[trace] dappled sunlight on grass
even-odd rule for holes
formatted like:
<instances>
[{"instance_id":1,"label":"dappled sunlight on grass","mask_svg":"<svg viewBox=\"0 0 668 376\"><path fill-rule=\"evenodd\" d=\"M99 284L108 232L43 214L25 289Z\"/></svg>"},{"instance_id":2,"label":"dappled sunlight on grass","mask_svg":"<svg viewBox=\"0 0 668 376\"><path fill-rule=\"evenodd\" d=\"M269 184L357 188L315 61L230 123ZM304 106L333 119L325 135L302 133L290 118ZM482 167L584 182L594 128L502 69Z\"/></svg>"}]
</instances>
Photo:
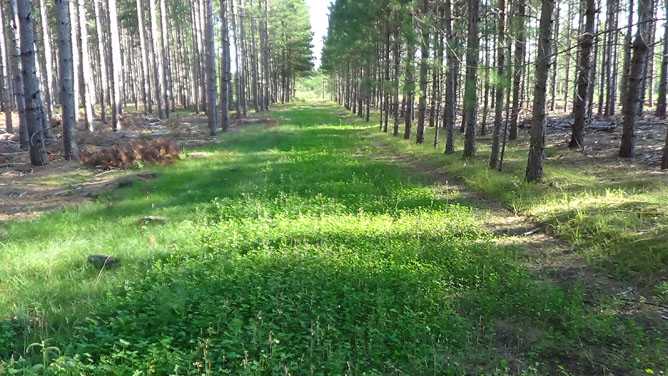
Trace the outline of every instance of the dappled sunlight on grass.
<instances>
[{"instance_id":1,"label":"dappled sunlight on grass","mask_svg":"<svg viewBox=\"0 0 668 376\"><path fill-rule=\"evenodd\" d=\"M516 250L495 246L493 235L484 230L473 206L457 193L443 192L423 174L372 154L379 149L370 127L340 119L337 106L303 103L278 107L273 114L280 126L252 125L221 137L222 143L188 152L185 160L168 167L155 167L157 179L110 192L94 203L43 216L35 221L7 223L0 245L0 369L25 370L45 361L41 352L29 344L43 341L59 350L59 354L47 354L48 372L71 374L131 374L136 371L157 374L202 374L206 366L213 373L244 374L341 374L347 372L375 374L470 374L504 372L507 352L526 369L534 366L547 371L558 369L564 357L581 369L596 370L581 353L606 345L605 359L626 370L660 363L664 342L637 330L633 321L586 310L580 292L564 290L537 280L519 264ZM522 187L521 182L503 180L474 161L467 165L470 183L492 179L507 187ZM120 258L120 268L100 271L86 263L87 255L106 254ZM531 336L513 328L511 343L499 333L515 326L531 327ZM164 216L166 223L143 223L145 216ZM607 347L609 341L624 339L624 346Z\"/></svg>"}]
</instances>

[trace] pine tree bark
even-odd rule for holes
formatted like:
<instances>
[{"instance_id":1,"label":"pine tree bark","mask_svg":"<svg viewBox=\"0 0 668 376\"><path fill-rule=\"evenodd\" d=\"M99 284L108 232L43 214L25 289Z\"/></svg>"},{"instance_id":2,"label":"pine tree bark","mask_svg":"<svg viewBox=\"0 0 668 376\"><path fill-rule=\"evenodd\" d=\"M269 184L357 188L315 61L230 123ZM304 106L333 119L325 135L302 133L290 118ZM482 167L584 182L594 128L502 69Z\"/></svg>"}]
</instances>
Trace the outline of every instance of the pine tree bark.
<instances>
[{"instance_id":1,"label":"pine tree bark","mask_svg":"<svg viewBox=\"0 0 668 376\"><path fill-rule=\"evenodd\" d=\"M118 23L118 18L116 0L108 0L109 22L110 38L111 60L111 72L112 98L111 102L112 108L112 128L115 132L121 129L120 117L122 108L121 103L121 87L122 81L121 54L120 39Z\"/></svg>"},{"instance_id":2,"label":"pine tree bark","mask_svg":"<svg viewBox=\"0 0 668 376\"><path fill-rule=\"evenodd\" d=\"M404 112L404 134L403 138L407 140L410 139L411 134L414 109L415 85L415 69L414 58L416 51L415 40L412 17L408 23L409 25L407 30L406 41L407 50L405 88L406 108Z\"/></svg>"},{"instance_id":3,"label":"pine tree bark","mask_svg":"<svg viewBox=\"0 0 668 376\"><path fill-rule=\"evenodd\" d=\"M229 127L229 97L231 81L230 62L230 45L228 25L227 8L226 0L221 0L220 13L222 24L221 28L222 50L222 59L221 96L221 123L223 131L227 131Z\"/></svg>"},{"instance_id":4,"label":"pine tree bark","mask_svg":"<svg viewBox=\"0 0 668 376\"><path fill-rule=\"evenodd\" d=\"M557 74L559 70L558 58L559 58L558 54L555 54L553 62L551 82L550 111L554 112L555 110L557 87ZM556 13L555 21L554 34L553 41L555 45L553 50L558 51L559 36L560 28L560 3L557 1L556 6L555 15Z\"/></svg>"},{"instance_id":5,"label":"pine tree bark","mask_svg":"<svg viewBox=\"0 0 668 376\"><path fill-rule=\"evenodd\" d=\"M468 17L468 32L466 62L466 72L464 102L464 109L466 122L464 148L463 157L468 158L475 156L476 150L476 123L477 119L476 115L477 99L477 71L479 59L479 30L478 26L479 16L479 0L469 0Z\"/></svg>"},{"instance_id":6,"label":"pine tree bark","mask_svg":"<svg viewBox=\"0 0 668 376\"><path fill-rule=\"evenodd\" d=\"M22 71L22 66L19 23L18 12L16 0L11 0L9 8L10 34L8 43L9 47L8 52L10 56L12 74L13 78L13 92L19 118L19 143L22 150L29 150L29 134L26 116L26 103Z\"/></svg>"},{"instance_id":7,"label":"pine tree bark","mask_svg":"<svg viewBox=\"0 0 668 376\"><path fill-rule=\"evenodd\" d=\"M46 2L45 0L40 0L40 7L41 29L42 42L43 52L42 57L44 65L43 74L45 75L44 82L44 107L46 111L47 120L47 124L52 125L53 105L52 95L53 91L53 67L52 69L53 57L48 22L48 12Z\"/></svg>"},{"instance_id":8,"label":"pine tree bark","mask_svg":"<svg viewBox=\"0 0 668 376\"><path fill-rule=\"evenodd\" d=\"M76 112L75 113L75 118L78 123L80 119L80 106L81 92L82 94L80 75L76 73L79 71L81 63L79 49L80 51L78 34L79 34L77 6L76 0L71 0L69 3L71 19L70 19L72 30L71 36L72 36L73 66L75 70L74 83L74 96Z\"/></svg>"},{"instance_id":9,"label":"pine tree bark","mask_svg":"<svg viewBox=\"0 0 668 376\"><path fill-rule=\"evenodd\" d=\"M509 138L511 140L516 140L518 135L518 121L520 109L520 92L522 81L525 54L526 36L525 28L526 22L525 16L526 8L525 0L517 0L516 7L516 14L513 18L515 25L514 29L516 33L514 61L513 90L513 99Z\"/></svg>"},{"instance_id":10,"label":"pine tree bark","mask_svg":"<svg viewBox=\"0 0 668 376\"><path fill-rule=\"evenodd\" d=\"M526 181L533 182L541 181L544 175L543 168L543 164L545 144L545 112L547 81L552 51L552 44L550 38L553 20L553 12L555 4L554 0L543 0L542 2L537 56L535 74L535 83L533 105L533 118L532 122L530 146L526 174Z\"/></svg>"},{"instance_id":11,"label":"pine tree bark","mask_svg":"<svg viewBox=\"0 0 668 376\"><path fill-rule=\"evenodd\" d=\"M94 131L94 126L93 122L94 112L93 108L94 102L94 94L93 81L91 69L91 60L89 54L86 8L83 0L77 0L78 6L78 24L80 29L81 43L79 51L80 67L79 73L84 89L83 96L84 104L85 122L86 128L90 131Z\"/></svg>"},{"instance_id":12,"label":"pine tree bark","mask_svg":"<svg viewBox=\"0 0 668 376\"><path fill-rule=\"evenodd\" d=\"M36 73L37 67L35 48L34 22L32 17L33 13L32 5L30 0L15 0L10 0L13 9L18 12L20 35L20 52L22 67L22 76L24 88L25 100L25 114L29 140L30 161L33 166L45 166L48 162L48 157L44 142L45 137L42 126L42 118L44 114L42 107L41 93L39 80Z\"/></svg>"},{"instance_id":13,"label":"pine tree bark","mask_svg":"<svg viewBox=\"0 0 668 376\"><path fill-rule=\"evenodd\" d=\"M153 0L149 0L149 4L151 35L151 48L153 61L155 82L154 89L155 98L158 111L158 115L160 119L166 119L167 115L165 107L164 96L165 79L164 72L164 62L162 54L161 37L159 31L158 16L155 1Z\"/></svg>"},{"instance_id":14,"label":"pine tree bark","mask_svg":"<svg viewBox=\"0 0 668 376\"><path fill-rule=\"evenodd\" d=\"M637 117L640 112L641 103L643 95L642 91L645 78L645 71L649 50L648 41L650 37L651 20L653 11L652 0L639 0L639 16L638 29L633 46L633 56L630 64L629 71L627 91L625 98L623 128L619 156L623 158L630 158L634 156L635 152L635 125Z\"/></svg>"},{"instance_id":15,"label":"pine tree bark","mask_svg":"<svg viewBox=\"0 0 668 376\"><path fill-rule=\"evenodd\" d=\"M421 12L423 18L421 28L421 38L420 42L421 50L420 75L419 79L420 91L420 97L418 105L418 118L416 139L416 143L420 144L424 143L425 122L427 107L427 96L428 74L430 54L430 41L428 16L429 8L429 2L426 0L422 0Z\"/></svg>"},{"instance_id":16,"label":"pine tree bark","mask_svg":"<svg viewBox=\"0 0 668 376\"><path fill-rule=\"evenodd\" d=\"M592 65L592 52L594 41L595 11L595 0L586 0L586 7L585 14L586 22L584 31L580 41L580 60L579 62L580 70L578 74L577 89L577 94L574 100L573 109L574 107L574 122L572 128L572 133L569 147L581 149L584 147L584 132L587 116L589 93L589 89Z\"/></svg>"},{"instance_id":17,"label":"pine tree bark","mask_svg":"<svg viewBox=\"0 0 668 376\"><path fill-rule=\"evenodd\" d=\"M498 35L497 46L497 77L494 127L492 139L491 154L488 166L492 169L498 168L500 147L500 139L501 129L503 125L504 95L504 90L505 84L504 79L506 75L505 70L505 10L506 7L505 0L497 0L499 12L498 27L497 31ZM523 15L523 12L519 12L518 6L518 14Z\"/></svg>"},{"instance_id":18,"label":"pine tree bark","mask_svg":"<svg viewBox=\"0 0 668 376\"><path fill-rule=\"evenodd\" d=\"M394 115L393 136L399 136L400 118L400 104L399 100L400 88L400 78L401 70L400 66L401 62L401 44L399 32L398 27L393 34L393 57L394 67L393 90L393 109Z\"/></svg>"},{"instance_id":19,"label":"pine tree bark","mask_svg":"<svg viewBox=\"0 0 668 376\"><path fill-rule=\"evenodd\" d=\"M634 12L634 0L629 0L629 7L627 11L628 16L626 34L625 34L623 51L624 51L623 61L621 89L621 99L623 106L626 102L627 84L627 78L629 74L629 68L631 59L632 41L632 32Z\"/></svg>"},{"instance_id":20,"label":"pine tree bark","mask_svg":"<svg viewBox=\"0 0 668 376\"><path fill-rule=\"evenodd\" d=\"M170 54L169 37L167 23L168 16L166 7L165 0L160 0L160 54L161 60L163 81L162 84L163 91L162 93L163 97L164 111L165 118L169 118L171 107L170 103L171 97L171 92L170 79L171 75L170 68Z\"/></svg>"},{"instance_id":21,"label":"pine tree bark","mask_svg":"<svg viewBox=\"0 0 668 376\"><path fill-rule=\"evenodd\" d=\"M107 76L108 78L107 60L105 57L106 46L103 27L104 23L101 7L102 7L101 0L94 0L93 3L95 16L98 54L98 59L100 78L100 96L99 94L100 102L101 118L102 122L106 123L106 109L107 105L110 101L108 95L109 90Z\"/></svg>"},{"instance_id":22,"label":"pine tree bark","mask_svg":"<svg viewBox=\"0 0 668 376\"><path fill-rule=\"evenodd\" d=\"M664 29L663 52L661 68L659 89L657 101L656 116L661 119L666 119L666 98L668 82L668 22L664 22ZM668 0L664 0L665 16L668 20Z\"/></svg>"},{"instance_id":23,"label":"pine tree bark","mask_svg":"<svg viewBox=\"0 0 668 376\"><path fill-rule=\"evenodd\" d=\"M74 99L74 70L73 66L71 28L69 0L56 0L56 11L58 23L58 40L60 76L60 100L62 108L62 124L63 134L64 156L66 160L79 160L79 153L76 141L76 123L74 114L75 110Z\"/></svg>"},{"instance_id":24,"label":"pine tree bark","mask_svg":"<svg viewBox=\"0 0 668 376\"><path fill-rule=\"evenodd\" d=\"M2 6L0 6L0 73L2 76L0 82L0 101L5 114L5 128L8 133L13 133L14 131L12 113L11 74L11 70L8 56L7 45L7 40L5 36L5 25L9 23L3 12Z\"/></svg>"},{"instance_id":25,"label":"pine tree bark","mask_svg":"<svg viewBox=\"0 0 668 376\"><path fill-rule=\"evenodd\" d=\"M446 137L445 154L451 154L455 152L454 143L454 132L455 112L456 100L455 96L456 92L457 65L456 63L457 57L455 53L454 38L452 26L452 5L451 0L445 0L444 11L444 17L446 38L448 46L447 51L447 69L445 89L444 116L444 127L446 131Z\"/></svg>"},{"instance_id":26,"label":"pine tree bark","mask_svg":"<svg viewBox=\"0 0 668 376\"><path fill-rule=\"evenodd\" d=\"M136 0L137 18L140 43L141 65L141 82L142 96L144 108L144 113L148 113L152 112L152 107L148 98L150 94L149 82L148 75L149 75L147 54L145 33L144 30L144 8L141 0Z\"/></svg>"},{"instance_id":27,"label":"pine tree bark","mask_svg":"<svg viewBox=\"0 0 668 376\"><path fill-rule=\"evenodd\" d=\"M206 41L207 77L207 112L209 129L212 136L216 135L218 127L217 120L217 112L216 108L217 104L216 95L217 88L216 81L216 67L214 30L213 19L213 11L212 0L206 0L205 37Z\"/></svg>"}]
</instances>

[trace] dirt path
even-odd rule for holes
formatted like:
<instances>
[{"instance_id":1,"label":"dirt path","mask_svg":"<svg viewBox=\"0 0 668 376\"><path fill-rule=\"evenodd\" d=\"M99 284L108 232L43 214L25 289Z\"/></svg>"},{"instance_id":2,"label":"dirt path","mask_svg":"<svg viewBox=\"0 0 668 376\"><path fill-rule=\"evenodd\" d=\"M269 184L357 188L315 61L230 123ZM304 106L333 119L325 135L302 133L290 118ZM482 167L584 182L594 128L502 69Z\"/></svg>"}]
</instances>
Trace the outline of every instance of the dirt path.
<instances>
[{"instance_id":1,"label":"dirt path","mask_svg":"<svg viewBox=\"0 0 668 376\"><path fill-rule=\"evenodd\" d=\"M474 209L486 228L496 236L496 243L503 246L516 246L522 250L520 255L527 268L540 278L567 289L582 288L587 302L592 309L598 309L603 302L615 301L614 309L617 315L634 317L644 325L655 328L663 325L668 318L668 307L652 302L648 297L651 292L643 291L627 282L616 280L591 267L572 245L550 233L549 227L530 218L510 210L498 202L471 190L459 179L449 175L445 168L436 168L416 158L403 154L398 154L387 142L375 141L373 145L376 149L372 157L377 160L387 161L407 169L420 172L431 178L436 190L449 199L456 197Z\"/></svg>"}]
</instances>

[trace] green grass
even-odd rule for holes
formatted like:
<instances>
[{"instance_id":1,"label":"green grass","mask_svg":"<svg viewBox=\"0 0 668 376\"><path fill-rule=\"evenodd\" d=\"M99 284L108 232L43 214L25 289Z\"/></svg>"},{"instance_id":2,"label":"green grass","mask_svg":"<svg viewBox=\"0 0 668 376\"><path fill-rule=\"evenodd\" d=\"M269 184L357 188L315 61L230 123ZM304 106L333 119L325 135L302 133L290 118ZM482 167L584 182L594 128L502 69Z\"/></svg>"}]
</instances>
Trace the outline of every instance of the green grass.
<instances>
[{"instance_id":1,"label":"green grass","mask_svg":"<svg viewBox=\"0 0 668 376\"><path fill-rule=\"evenodd\" d=\"M437 152L433 147L433 129L427 129L426 145L419 145L374 131L372 139L387 146L388 152L410 155L430 166L442 168L448 176L460 179L470 189L503 204L507 207L547 225L558 236L570 242L594 266L621 279L632 281L667 302L668 296L665 291L668 273L668 174L631 167L615 162L584 161L578 152L568 150L565 146L548 148L545 169L545 182L541 184L529 184L524 181L527 153L526 139L509 143L503 172L491 171L488 166L490 138L479 139L477 158L464 161L461 156L462 136L456 131L457 154L443 155L442 148L445 142L441 139Z\"/></svg>"},{"instance_id":2,"label":"green grass","mask_svg":"<svg viewBox=\"0 0 668 376\"><path fill-rule=\"evenodd\" d=\"M221 144L198 150L198 156L156 170L160 178L109 193L95 203L47 215L33 221L3 224L0 252L0 374L108 375L293 374L425 375L494 374L598 373L611 369L620 374L643 374L645 369L665 370L666 339L611 309L589 310L578 290L564 290L537 280L520 265L517 249L497 247L465 199L454 194L444 197L429 183L430 178L377 158L372 130L357 123L346 124L332 105L297 104L280 108L272 114L281 121L280 127L254 126L222 136ZM87 254L110 254L121 258L121 268L100 272L85 264ZM170 219L166 225L138 225L141 217L154 214Z\"/></svg>"}]
</instances>

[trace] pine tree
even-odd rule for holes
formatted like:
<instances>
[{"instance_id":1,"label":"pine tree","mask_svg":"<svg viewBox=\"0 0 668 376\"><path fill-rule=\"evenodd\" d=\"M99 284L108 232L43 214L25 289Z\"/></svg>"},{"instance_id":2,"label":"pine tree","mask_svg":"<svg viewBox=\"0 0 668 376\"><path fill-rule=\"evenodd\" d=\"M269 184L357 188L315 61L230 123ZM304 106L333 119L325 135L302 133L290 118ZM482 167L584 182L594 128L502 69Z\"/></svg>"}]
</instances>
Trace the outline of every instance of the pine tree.
<instances>
[{"instance_id":1,"label":"pine tree","mask_svg":"<svg viewBox=\"0 0 668 376\"><path fill-rule=\"evenodd\" d=\"M539 31L539 41L536 61L535 78L535 84L533 104L533 118L532 122L530 146L528 161L526 172L526 181L533 182L541 181L543 177L543 164L545 144L545 109L547 85L547 81L551 57L552 43L550 39L551 35L553 19L553 13L555 4L554 0L542 0L541 13Z\"/></svg>"},{"instance_id":2,"label":"pine tree","mask_svg":"<svg viewBox=\"0 0 668 376\"><path fill-rule=\"evenodd\" d=\"M78 147L76 141L76 129L74 95L74 70L73 65L71 28L69 0L56 0L56 11L58 23L58 42L60 74L60 100L62 108L62 124L63 134L64 156L66 160L78 160L79 156Z\"/></svg>"}]
</instances>

